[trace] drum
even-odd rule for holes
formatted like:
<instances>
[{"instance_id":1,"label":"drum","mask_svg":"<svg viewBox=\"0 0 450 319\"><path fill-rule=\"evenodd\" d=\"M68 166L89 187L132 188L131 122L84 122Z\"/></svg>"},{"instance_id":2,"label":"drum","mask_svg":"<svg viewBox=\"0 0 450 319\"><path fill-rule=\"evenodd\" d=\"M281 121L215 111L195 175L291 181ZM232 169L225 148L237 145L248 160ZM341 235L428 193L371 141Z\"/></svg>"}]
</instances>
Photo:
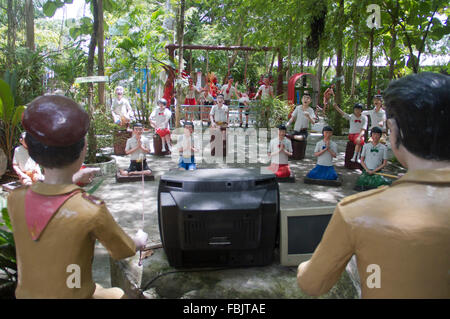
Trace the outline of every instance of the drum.
<instances>
[{"instance_id":1,"label":"drum","mask_svg":"<svg viewBox=\"0 0 450 319\"><path fill-rule=\"evenodd\" d=\"M162 152L162 141L161 137L157 134L155 133L153 136L153 140L154 154L152 155L161 156L162 156L170 154L170 152L166 144L166 151L164 152Z\"/></svg>"},{"instance_id":2,"label":"drum","mask_svg":"<svg viewBox=\"0 0 450 319\"><path fill-rule=\"evenodd\" d=\"M114 133L113 137L114 153L116 155L126 155L125 152L126 143L128 138L131 138L132 134L133 133L126 130L119 130Z\"/></svg>"},{"instance_id":3,"label":"drum","mask_svg":"<svg viewBox=\"0 0 450 319\"><path fill-rule=\"evenodd\" d=\"M300 141L296 140L293 138L291 138L291 142L293 150L293 155L289 157L290 159L295 160L300 160L304 159L306 150L307 142L306 140Z\"/></svg>"},{"instance_id":4,"label":"drum","mask_svg":"<svg viewBox=\"0 0 450 319\"><path fill-rule=\"evenodd\" d=\"M351 160L353 156L355 150L355 146L353 142L349 141L348 140L346 147L345 158L345 162L344 166L349 169L362 169L362 165L357 162L352 162Z\"/></svg>"}]
</instances>

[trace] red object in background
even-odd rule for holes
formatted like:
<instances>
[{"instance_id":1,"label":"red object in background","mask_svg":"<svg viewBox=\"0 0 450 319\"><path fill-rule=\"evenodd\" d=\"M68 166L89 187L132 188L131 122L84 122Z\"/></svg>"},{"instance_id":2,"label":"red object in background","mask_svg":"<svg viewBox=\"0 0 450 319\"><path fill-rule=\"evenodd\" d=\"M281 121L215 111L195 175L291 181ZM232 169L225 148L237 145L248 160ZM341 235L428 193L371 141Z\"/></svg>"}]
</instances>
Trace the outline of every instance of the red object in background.
<instances>
[{"instance_id":1,"label":"red object in background","mask_svg":"<svg viewBox=\"0 0 450 319\"><path fill-rule=\"evenodd\" d=\"M86 186L87 184L79 182L77 182L76 185L82 187ZM87 166L83 164L80 169L81 170L86 168Z\"/></svg>"}]
</instances>

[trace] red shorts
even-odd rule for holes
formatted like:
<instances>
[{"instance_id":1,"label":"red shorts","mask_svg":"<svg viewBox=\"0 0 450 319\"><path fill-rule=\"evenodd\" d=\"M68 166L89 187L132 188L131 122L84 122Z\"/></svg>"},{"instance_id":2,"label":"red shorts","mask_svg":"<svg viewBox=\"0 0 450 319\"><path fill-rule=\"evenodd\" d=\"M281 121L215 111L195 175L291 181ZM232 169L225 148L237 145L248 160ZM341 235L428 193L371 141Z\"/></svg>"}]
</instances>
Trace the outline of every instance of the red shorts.
<instances>
[{"instance_id":1,"label":"red shorts","mask_svg":"<svg viewBox=\"0 0 450 319\"><path fill-rule=\"evenodd\" d=\"M269 167L268 169L275 173L276 176L280 178L285 178L290 177L291 173L290 169L288 164L280 164L272 163Z\"/></svg>"},{"instance_id":2,"label":"red shorts","mask_svg":"<svg viewBox=\"0 0 450 319\"><path fill-rule=\"evenodd\" d=\"M195 98L190 99L186 98L184 102L185 105L197 105L196 100Z\"/></svg>"},{"instance_id":3,"label":"red shorts","mask_svg":"<svg viewBox=\"0 0 450 319\"><path fill-rule=\"evenodd\" d=\"M170 135L170 130L166 128L167 129L158 129L157 128L156 133L162 138L167 135Z\"/></svg>"},{"instance_id":4,"label":"red shorts","mask_svg":"<svg viewBox=\"0 0 450 319\"><path fill-rule=\"evenodd\" d=\"M353 142L354 145L357 145L356 141L357 137L358 139L359 133L355 133L353 134L349 134L348 136L349 140ZM364 137L363 135L360 139L360 145L363 146L364 144Z\"/></svg>"}]
</instances>

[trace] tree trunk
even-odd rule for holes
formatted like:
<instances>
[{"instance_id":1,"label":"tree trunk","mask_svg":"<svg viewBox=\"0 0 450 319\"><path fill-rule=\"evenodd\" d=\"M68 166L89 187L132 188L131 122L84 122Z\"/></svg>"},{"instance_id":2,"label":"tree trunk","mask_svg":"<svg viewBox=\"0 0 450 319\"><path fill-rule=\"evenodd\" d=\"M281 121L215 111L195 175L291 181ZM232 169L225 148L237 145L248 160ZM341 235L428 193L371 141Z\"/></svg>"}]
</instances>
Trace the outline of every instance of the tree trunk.
<instances>
[{"instance_id":1,"label":"tree trunk","mask_svg":"<svg viewBox=\"0 0 450 319\"><path fill-rule=\"evenodd\" d=\"M370 34L370 41L369 60L368 79L368 83L367 102L367 106L371 105L372 95L372 85L373 59L373 55L374 35L374 28L372 28Z\"/></svg>"},{"instance_id":2,"label":"tree trunk","mask_svg":"<svg viewBox=\"0 0 450 319\"><path fill-rule=\"evenodd\" d=\"M393 56L393 52L396 46L397 34L397 33L394 25L394 29L393 29L391 34L392 36L389 52L390 52L389 63L389 68L388 79L391 80L394 78L395 66L395 59Z\"/></svg>"},{"instance_id":3,"label":"tree trunk","mask_svg":"<svg viewBox=\"0 0 450 319\"><path fill-rule=\"evenodd\" d=\"M304 72L303 49L303 39L301 35L300 44L300 73L303 73Z\"/></svg>"},{"instance_id":4,"label":"tree trunk","mask_svg":"<svg viewBox=\"0 0 450 319\"><path fill-rule=\"evenodd\" d=\"M95 163L96 159L97 142L95 134L95 129L93 120L94 108L93 102L94 98L94 86L93 82L88 82L88 112L91 122L88 133L88 163ZM94 72L94 67L95 49L98 42L97 35L98 37L98 11L97 0L92 0L93 10L93 17L94 19L92 33L90 41L87 65L87 76L93 76Z\"/></svg>"},{"instance_id":5,"label":"tree trunk","mask_svg":"<svg viewBox=\"0 0 450 319\"><path fill-rule=\"evenodd\" d=\"M278 50L278 72L277 91L277 95L282 97L283 93L283 61L282 50L280 47ZM274 51L274 57L276 52L277 51Z\"/></svg>"},{"instance_id":6,"label":"tree trunk","mask_svg":"<svg viewBox=\"0 0 450 319\"><path fill-rule=\"evenodd\" d=\"M288 57L287 62L288 60L287 75L287 80L289 80L291 76L291 71L292 49L292 39L290 36L288 44Z\"/></svg>"},{"instance_id":7,"label":"tree trunk","mask_svg":"<svg viewBox=\"0 0 450 319\"><path fill-rule=\"evenodd\" d=\"M14 0L7 0L7 16L8 20L7 39L7 48L6 65L11 66L15 64L15 53L16 31L16 6Z\"/></svg>"},{"instance_id":8,"label":"tree trunk","mask_svg":"<svg viewBox=\"0 0 450 319\"><path fill-rule=\"evenodd\" d=\"M356 83L357 65L358 55L358 50L359 44L358 40L358 36L356 33L354 40L354 48L353 67L352 73L351 88L351 96L353 96L355 95Z\"/></svg>"},{"instance_id":9,"label":"tree trunk","mask_svg":"<svg viewBox=\"0 0 450 319\"><path fill-rule=\"evenodd\" d=\"M98 76L105 76L104 67L104 17L103 4L103 0L98 0L98 37L97 35L98 41ZM99 104L103 107L105 104L105 82L98 82L98 92Z\"/></svg>"},{"instance_id":10,"label":"tree trunk","mask_svg":"<svg viewBox=\"0 0 450 319\"><path fill-rule=\"evenodd\" d=\"M342 98L342 80L341 80L343 73L342 63L343 59L343 35L341 32L338 37L337 45L336 50L337 59L336 72L336 76L339 80L336 81L335 103L342 104L343 99ZM336 112L332 112L336 117L335 123L333 128L337 135L342 135L342 124L341 117L336 115ZM338 21L340 26L342 26L344 22L344 0L339 1Z\"/></svg>"},{"instance_id":11,"label":"tree trunk","mask_svg":"<svg viewBox=\"0 0 450 319\"><path fill-rule=\"evenodd\" d=\"M184 33L184 26L185 4L185 0L180 0L179 19L177 29L177 40L179 47L178 51L179 55L179 68L178 77L180 80L182 76L183 66L183 55ZM180 110L182 103L181 98L182 100L182 93L180 88L177 88L176 97L177 95L176 109L175 122L176 120L175 126L176 128L180 127Z\"/></svg>"},{"instance_id":12,"label":"tree trunk","mask_svg":"<svg viewBox=\"0 0 450 319\"><path fill-rule=\"evenodd\" d=\"M30 50L34 51L35 50L35 46L34 25L34 11L33 0L25 0L25 8L26 31L26 45Z\"/></svg>"},{"instance_id":13,"label":"tree trunk","mask_svg":"<svg viewBox=\"0 0 450 319\"><path fill-rule=\"evenodd\" d=\"M320 98L321 92L322 73L323 65L323 54L322 50L319 49L318 63L317 65L316 74L318 81L318 98ZM317 100L320 101L320 100L321 99ZM317 104L319 104L318 102Z\"/></svg>"}]
</instances>

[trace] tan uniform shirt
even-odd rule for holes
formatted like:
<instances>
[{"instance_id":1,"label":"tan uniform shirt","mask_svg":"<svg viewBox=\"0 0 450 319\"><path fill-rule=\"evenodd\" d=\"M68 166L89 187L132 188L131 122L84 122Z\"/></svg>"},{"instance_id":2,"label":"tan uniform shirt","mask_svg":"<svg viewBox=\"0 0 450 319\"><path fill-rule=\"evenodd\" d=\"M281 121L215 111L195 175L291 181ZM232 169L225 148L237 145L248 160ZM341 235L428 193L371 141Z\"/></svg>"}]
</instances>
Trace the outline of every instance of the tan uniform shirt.
<instances>
[{"instance_id":1,"label":"tan uniform shirt","mask_svg":"<svg viewBox=\"0 0 450 319\"><path fill-rule=\"evenodd\" d=\"M120 227L115 221L102 201L94 198L87 198L82 193L78 193L67 200L54 215L41 234L37 241L32 240L25 218L25 195L28 187L23 187L11 193L8 199L8 208L11 218L16 246L18 273L18 285L16 292L16 298L91 298L95 290L95 284L92 278L92 264L96 239L100 241L114 259L120 259L135 255L135 245L133 241ZM66 194L80 187L73 185L53 185L41 183L36 183L30 187L36 193L49 196ZM70 265L79 265L80 281L80 288L69 288L68 282L77 282L68 277L76 273Z\"/></svg>"},{"instance_id":2,"label":"tan uniform shirt","mask_svg":"<svg viewBox=\"0 0 450 319\"><path fill-rule=\"evenodd\" d=\"M310 260L299 265L297 276L299 287L310 295L320 295L325 293L336 283L352 255L356 255L361 285L362 298L450 298L450 168L443 169L411 171L388 187L384 187L347 197L339 203L319 245ZM374 287L375 269L374 264L379 266L379 288Z\"/></svg>"}]
</instances>

